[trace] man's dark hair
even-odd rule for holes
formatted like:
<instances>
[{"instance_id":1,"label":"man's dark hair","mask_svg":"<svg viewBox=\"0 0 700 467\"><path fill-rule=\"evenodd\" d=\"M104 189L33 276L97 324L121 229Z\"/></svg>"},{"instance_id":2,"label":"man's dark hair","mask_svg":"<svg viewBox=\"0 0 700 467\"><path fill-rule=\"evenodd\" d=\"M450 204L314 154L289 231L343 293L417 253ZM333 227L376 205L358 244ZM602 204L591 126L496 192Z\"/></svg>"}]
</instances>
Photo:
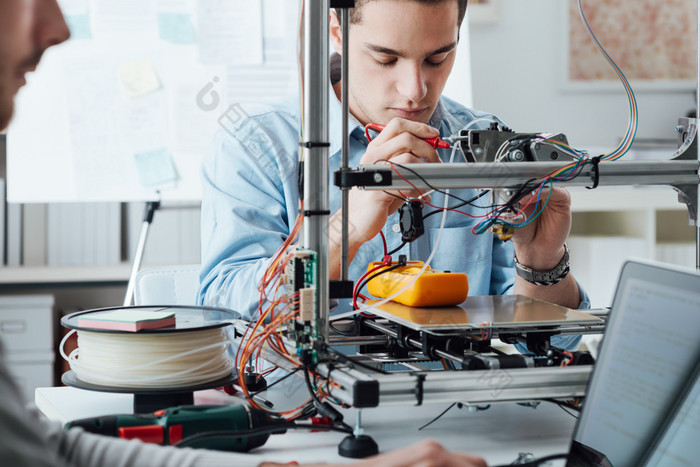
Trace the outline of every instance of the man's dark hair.
<instances>
[{"instance_id":1,"label":"man's dark hair","mask_svg":"<svg viewBox=\"0 0 700 467\"><path fill-rule=\"evenodd\" d=\"M405 0L408 1L413 1L425 4L438 4L447 1L457 1L458 5L458 25L460 27L465 16L468 3L468 0ZM350 23L355 24L361 21L361 8L364 4L377 0L355 0L355 7L350 10ZM340 24L341 18L340 11L336 7L336 13Z\"/></svg>"}]
</instances>

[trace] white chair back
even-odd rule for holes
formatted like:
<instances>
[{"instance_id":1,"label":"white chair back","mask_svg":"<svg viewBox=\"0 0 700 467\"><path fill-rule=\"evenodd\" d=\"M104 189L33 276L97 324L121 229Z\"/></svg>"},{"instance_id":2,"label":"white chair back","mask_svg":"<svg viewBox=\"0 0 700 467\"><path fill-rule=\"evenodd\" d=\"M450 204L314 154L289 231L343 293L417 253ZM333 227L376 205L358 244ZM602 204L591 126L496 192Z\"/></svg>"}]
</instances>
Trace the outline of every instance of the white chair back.
<instances>
[{"instance_id":1,"label":"white chair back","mask_svg":"<svg viewBox=\"0 0 700 467\"><path fill-rule=\"evenodd\" d=\"M143 269L137 273L134 289L134 305L195 305L196 301L198 286L199 265L178 265Z\"/></svg>"}]
</instances>

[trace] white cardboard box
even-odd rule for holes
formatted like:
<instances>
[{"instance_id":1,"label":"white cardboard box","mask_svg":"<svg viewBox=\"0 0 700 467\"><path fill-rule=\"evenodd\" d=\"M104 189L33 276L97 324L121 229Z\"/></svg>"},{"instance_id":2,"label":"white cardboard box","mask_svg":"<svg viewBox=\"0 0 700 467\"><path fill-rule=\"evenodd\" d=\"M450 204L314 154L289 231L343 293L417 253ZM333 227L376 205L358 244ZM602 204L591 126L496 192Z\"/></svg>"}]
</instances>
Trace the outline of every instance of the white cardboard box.
<instances>
[{"instance_id":1,"label":"white cardboard box","mask_svg":"<svg viewBox=\"0 0 700 467\"><path fill-rule=\"evenodd\" d=\"M8 365L9 370L12 376L19 388L26 403L32 403L34 400L34 393L36 388L41 387L50 387L54 385L54 352L47 353L27 353L9 354Z\"/></svg>"},{"instance_id":2,"label":"white cardboard box","mask_svg":"<svg viewBox=\"0 0 700 467\"><path fill-rule=\"evenodd\" d=\"M54 345L54 297L50 295L17 295L15 296L0 296L0 336L4 349L4 354L10 371L20 388L26 402L32 402L34 398L34 390L38 387L54 386L54 362L55 358Z\"/></svg>"},{"instance_id":3,"label":"white cardboard box","mask_svg":"<svg viewBox=\"0 0 700 467\"><path fill-rule=\"evenodd\" d=\"M19 352L53 352L54 346L54 297L50 295L18 295L14 296L0 296L0 335L7 355Z\"/></svg>"}]
</instances>

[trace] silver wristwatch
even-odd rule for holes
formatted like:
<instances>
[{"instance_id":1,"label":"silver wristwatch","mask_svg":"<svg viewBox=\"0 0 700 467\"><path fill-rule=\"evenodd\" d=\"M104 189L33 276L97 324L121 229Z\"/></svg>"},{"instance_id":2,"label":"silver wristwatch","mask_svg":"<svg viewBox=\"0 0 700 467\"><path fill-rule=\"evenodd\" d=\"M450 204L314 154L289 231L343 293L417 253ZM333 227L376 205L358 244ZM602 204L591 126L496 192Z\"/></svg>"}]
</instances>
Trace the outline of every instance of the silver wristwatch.
<instances>
[{"instance_id":1,"label":"silver wristwatch","mask_svg":"<svg viewBox=\"0 0 700 467\"><path fill-rule=\"evenodd\" d=\"M570 270L569 251L568 246L564 243L565 252L560 262L552 269L545 271L538 271L523 265L519 262L516 256L514 254L514 262L517 274L529 282L536 285L551 286L561 281L566 277Z\"/></svg>"}]
</instances>

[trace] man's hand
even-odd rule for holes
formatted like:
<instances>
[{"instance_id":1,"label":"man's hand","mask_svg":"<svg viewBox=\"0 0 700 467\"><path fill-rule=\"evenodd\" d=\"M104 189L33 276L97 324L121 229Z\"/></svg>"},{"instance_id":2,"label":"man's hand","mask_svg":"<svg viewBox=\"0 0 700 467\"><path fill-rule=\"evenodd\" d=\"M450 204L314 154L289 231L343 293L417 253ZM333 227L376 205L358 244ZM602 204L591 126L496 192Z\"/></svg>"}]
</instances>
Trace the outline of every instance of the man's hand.
<instances>
[{"instance_id":1,"label":"man's hand","mask_svg":"<svg viewBox=\"0 0 700 467\"><path fill-rule=\"evenodd\" d=\"M481 458L463 453L451 452L435 441L427 440L410 446L375 456L351 464L337 464L338 467L344 466L361 467L409 467L413 466L428 467L487 467L486 462ZM264 463L259 467L288 467L287 464ZM313 464L306 467L332 467L334 464Z\"/></svg>"},{"instance_id":2,"label":"man's hand","mask_svg":"<svg viewBox=\"0 0 700 467\"><path fill-rule=\"evenodd\" d=\"M395 117L369 144L365 153L360 160L359 165L369 165L389 161L399 164L406 164L424 162L440 162L437 151L423 139L439 136L439 131L425 124ZM350 210L349 217L355 236L354 240L363 243L375 237L384 225L388 216L397 210L402 205L402 200L381 191L352 189L350 193ZM421 194L411 190L403 193L409 196L417 197Z\"/></svg>"},{"instance_id":3,"label":"man's hand","mask_svg":"<svg viewBox=\"0 0 700 467\"><path fill-rule=\"evenodd\" d=\"M560 188L554 188L551 193L547 206L537 219L527 226L522 228L515 228L513 236L513 241L517 258L520 263L536 270L548 270L556 266L564 254L564 244L569 234L571 223L571 199L567 190ZM533 213L536 202L536 193L523 198L520 202L521 207L530 203L525 211L529 216ZM540 208L546 200L549 192L547 189L543 189L540 198Z\"/></svg>"},{"instance_id":4,"label":"man's hand","mask_svg":"<svg viewBox=\"0 0 700 467\"><path fill-rule=\"evenodd\" d=\"M360 160L359 165L382 164L383 160L399 164L407 164L425 162L440 162L437 150L423 139L438 137L440 131L425 124L395 117L369 144L365 153ZM387 218L399 208L403 202L395 190L392 195L378 190L361 190L354 188L349 193L349 208L348 219L351 227L349 245L350 261L361 245L375 237L386 223ZM337 233L341 229L332 227L341 224L340 210L332 215L329 221L332 226L329 230L331 259L330 264L330 275L331 279L339 277L340 266L339 253L340 238ZM413 190L401 191L405 196L416 197L422 195Z\"/></svg>"},{"instance_id":5,"label":"man's hand","mask_svg":"<svg viewBox=\"0 0 700 467\"><path fill-rule=\"evenodd\" d=\"M546 271L555 268L565 254L564 244L569 234L571 223L571 200L568 191L560 188L552 189L548 204L538 218L526 227L514 229L513 240L516 255L519 262L524 265L538 271ZM516 275L514 293L520 294L571 308L578 308L580 301L580 292L571 272L563 280L556 284L549 286L534 285ZM536 202L536 194L522 199L519 205L523 206L532 201L524 211L529 215L533 213ZM545 188L540 195L540 207L547 198L549 192Z\"/></svg>"}]
</instances>

